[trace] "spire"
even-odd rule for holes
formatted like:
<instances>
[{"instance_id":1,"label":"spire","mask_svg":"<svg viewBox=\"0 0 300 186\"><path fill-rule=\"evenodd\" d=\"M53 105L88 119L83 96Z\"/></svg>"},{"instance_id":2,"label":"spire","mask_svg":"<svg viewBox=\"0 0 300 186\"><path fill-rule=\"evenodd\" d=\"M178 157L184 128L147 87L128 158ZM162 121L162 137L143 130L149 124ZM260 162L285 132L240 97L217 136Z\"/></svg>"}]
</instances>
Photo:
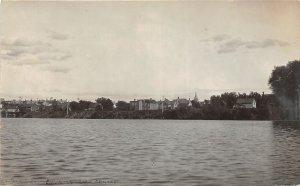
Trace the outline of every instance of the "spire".
<instances>
[{"instance_id":1,"label":"spire","mask_svg":"<svg viewBox=\"0 0 300 186\"><path fill-rule=\"evenodd\" d=\"M195 94L194 101L197 102L199 101L197 95L196 91Z\"/></svg>"}]
</instances>

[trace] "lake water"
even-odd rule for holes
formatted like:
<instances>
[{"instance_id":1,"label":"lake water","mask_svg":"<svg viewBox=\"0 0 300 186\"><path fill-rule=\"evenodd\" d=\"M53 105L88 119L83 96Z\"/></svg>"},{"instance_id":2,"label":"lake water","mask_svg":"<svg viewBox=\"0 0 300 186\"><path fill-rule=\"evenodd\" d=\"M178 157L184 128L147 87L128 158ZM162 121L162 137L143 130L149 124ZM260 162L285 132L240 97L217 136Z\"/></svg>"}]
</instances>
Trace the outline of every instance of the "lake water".
<instances>
[{"instance_id":1,"label":"lake water","mask_svg":"<svg viewBox=\"0 0 300 186\"><path fill-rule=\"evenodd\" d=\"M300 184L300 123L286 122L254 121L207 121L153 120L82 120L60 119L1 119L1 185L20 185L24 186L47 185L133 185L176 185L180 186L187 185L261 185Z\"/></svg>"}]
</instances>

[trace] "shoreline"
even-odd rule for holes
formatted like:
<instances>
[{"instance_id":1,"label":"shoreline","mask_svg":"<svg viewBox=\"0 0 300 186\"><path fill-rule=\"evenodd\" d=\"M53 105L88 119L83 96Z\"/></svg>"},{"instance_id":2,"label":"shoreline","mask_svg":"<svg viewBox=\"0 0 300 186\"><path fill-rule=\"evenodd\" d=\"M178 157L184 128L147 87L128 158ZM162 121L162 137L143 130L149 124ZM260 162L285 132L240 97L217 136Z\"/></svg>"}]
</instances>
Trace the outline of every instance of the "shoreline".
<instances>
[{"instance_id":1,"label":"shoreline","mask_svg":"<svg viewBox=\"0 0 300 186\"><path fill-rule=\"evenodd\" d=\"M5 117L2 113L2 118L51 118L74 119L144 119L175 120L260 120L264 121L269 120L282 120L282 116L281 118L280 115L271 115L267 110L258 108L254 109L230 109L218 108L208 109L203 108L199 109L181 109L167 110L163 112L159 110L135 111L120 111L116 110L108 111L74 111L67 113L62 110L44 110L33 112L28 111L28 112L19 113L16 115Z\"/></svg>"}]
</instances>

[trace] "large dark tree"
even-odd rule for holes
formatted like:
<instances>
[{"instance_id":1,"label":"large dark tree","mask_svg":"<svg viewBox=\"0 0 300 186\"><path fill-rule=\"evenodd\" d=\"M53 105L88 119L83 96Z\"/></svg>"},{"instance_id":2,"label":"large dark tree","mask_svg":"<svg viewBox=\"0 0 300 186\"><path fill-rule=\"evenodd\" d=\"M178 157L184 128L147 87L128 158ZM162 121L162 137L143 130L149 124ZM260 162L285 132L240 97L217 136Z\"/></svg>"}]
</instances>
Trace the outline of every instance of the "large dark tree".
<instances>
[{"instance_id":1,"label":"large dark tree","mask_svg":"<svg viewBox=\"0 0 300 186\"><path fill-rule=\"evenodd\" d=\"M114 105L112 101L113 100L111 100L108 98L100 97L102 98L98 98L97 97L96 102L102 105L103 109L104 110L109 111L113 110L113 105Z\"/></svg>"},{"instance_id":2,"label":"large dark tree","mask_svg":"<svg viewBox=\"0 0 300 186\"><path fill-rule=\"evenodd\" d=\"M116 104L116 106L117 110L121 110L124 111L129 110L130 104L124 101L118 101Z\"/></svg>"},{"instance_id":3,"label":"large dark tree","mask_svg":"<svg viewBox=\"0 0 300 186\"><path fill-rule=\"evenodd\" d=\"M290 61L286 66L281 66L275 67L269 79L269 83L270 87L276 96L281 100L283 105L289 110L292 112L295 107L297 96L297 91L299 90L300 86L300 60Z\"/></svg>"},{"instance_id":4,"label":"large dark tree","mask_svg":"<svg viewBox=\"0 0 300 186\"><path fill-rule=\"evenodd\" d=\"M276 95L283 96L289 99L295 99L296 95L296 92L300 85L300 60L290 61L286 66L280 66L275 68L272 72L271 76L269 80L269 84L271 88Z\"/></svg>"}]
</instances>

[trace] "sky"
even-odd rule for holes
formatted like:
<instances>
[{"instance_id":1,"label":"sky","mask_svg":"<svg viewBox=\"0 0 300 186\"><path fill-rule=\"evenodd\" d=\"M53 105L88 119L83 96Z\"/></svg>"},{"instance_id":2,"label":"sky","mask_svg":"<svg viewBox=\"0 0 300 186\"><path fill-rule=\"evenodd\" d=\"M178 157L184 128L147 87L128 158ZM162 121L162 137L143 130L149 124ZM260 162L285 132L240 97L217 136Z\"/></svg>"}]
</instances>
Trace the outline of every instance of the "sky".
<instances>
[{"instance_id":1,"label":"sky","mask_svg":"<svg viewBox=\"0 0 300 186\"><path fill-rule=\"evenodd\" d=\"M179 97L193 98L196 91L200 100L208 99L212 95L227 92L248 92L253 91L269 93L268 79L274 67L284 65L291 61L300 59L300 1L258 1L254 2L218 1L211 2L205 1L194 1L184 2L180 1L128 2L81 2L77 1L61 2L14 2L2 1L0 9L0 97L7 99L41 99L52 98L74 100L81 99L94 100L99 97L108 97L114 100L128 100L144 98L160 99L165 98L173 99Z\"/></svg>"}]
</instances>

